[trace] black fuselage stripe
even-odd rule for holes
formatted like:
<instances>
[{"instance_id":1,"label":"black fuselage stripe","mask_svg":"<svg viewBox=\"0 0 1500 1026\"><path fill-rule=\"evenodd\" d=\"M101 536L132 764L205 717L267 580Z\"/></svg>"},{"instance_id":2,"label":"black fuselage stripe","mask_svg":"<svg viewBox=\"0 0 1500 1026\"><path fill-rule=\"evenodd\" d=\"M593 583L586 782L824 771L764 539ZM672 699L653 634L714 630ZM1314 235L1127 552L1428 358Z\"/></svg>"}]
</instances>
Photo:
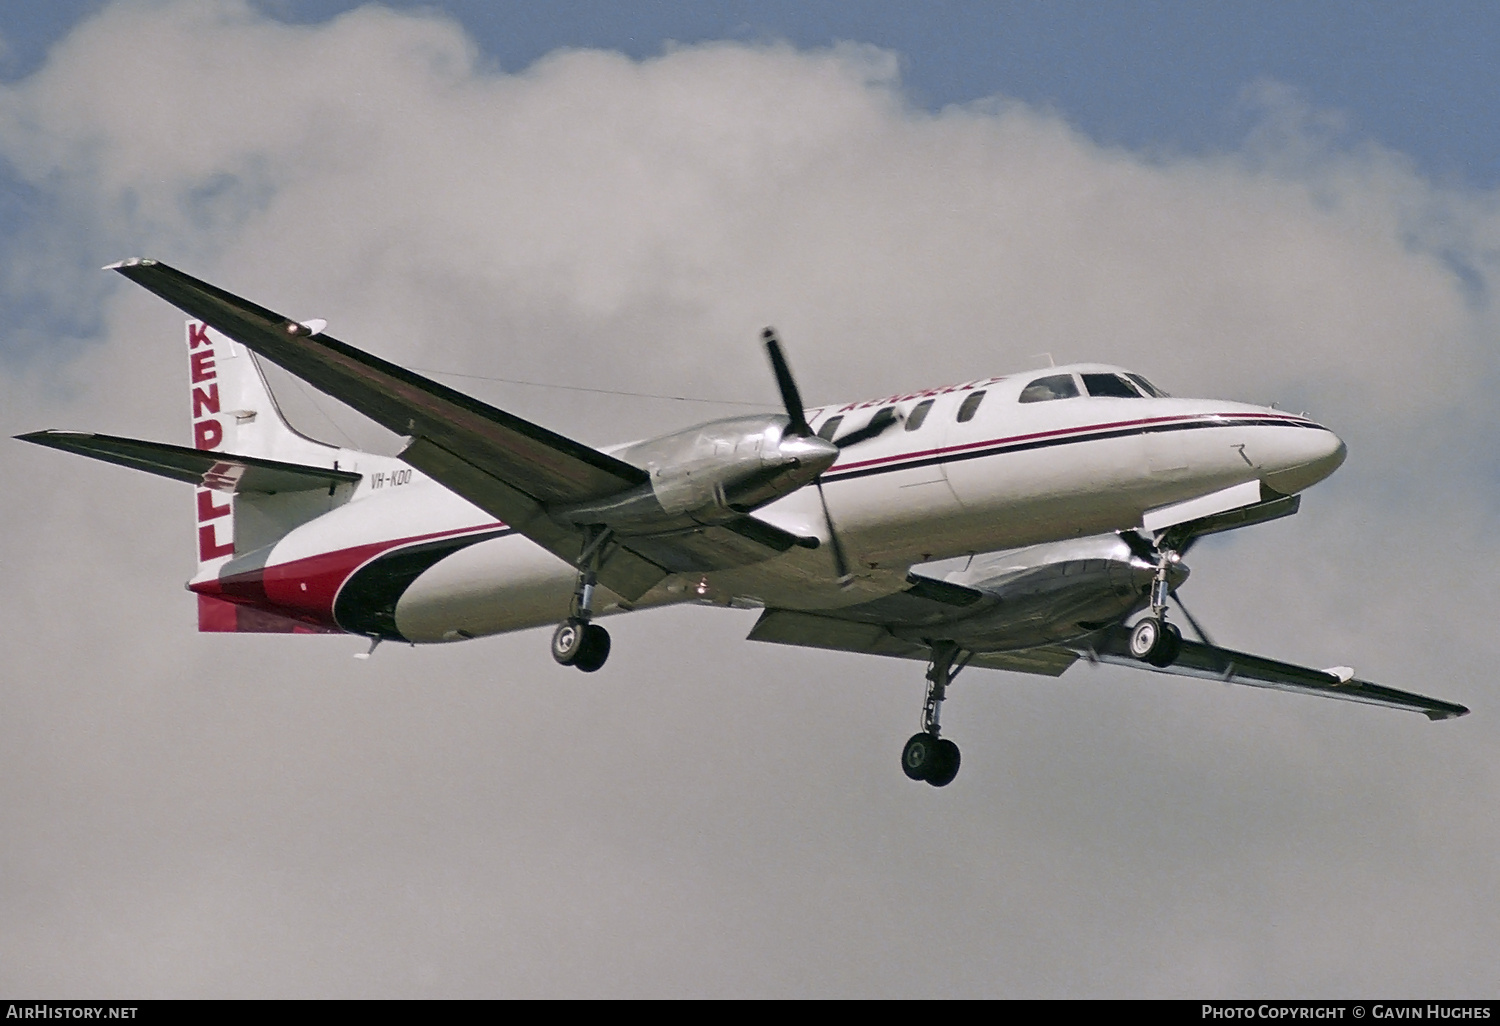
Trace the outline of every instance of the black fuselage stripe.
<instances>
[{"instance_id":1,"label":"black fuselage stripe","mask_svg":"<svg viewBox=\"0 0 1500 1026\"><path fill-rule=\"evenodd\" d=\"M910 461L841 472L826 472L822 479L827 483L952 463L992 456L1066 445L1125 437L1188 430L1246 426L1327 429L1310 422L1284 421L1268 421L1257 419L1241 419L1192 422L1130 427L1091 433L1004 443L965 452L947 453Z\"/></svg>"}]
</instances>

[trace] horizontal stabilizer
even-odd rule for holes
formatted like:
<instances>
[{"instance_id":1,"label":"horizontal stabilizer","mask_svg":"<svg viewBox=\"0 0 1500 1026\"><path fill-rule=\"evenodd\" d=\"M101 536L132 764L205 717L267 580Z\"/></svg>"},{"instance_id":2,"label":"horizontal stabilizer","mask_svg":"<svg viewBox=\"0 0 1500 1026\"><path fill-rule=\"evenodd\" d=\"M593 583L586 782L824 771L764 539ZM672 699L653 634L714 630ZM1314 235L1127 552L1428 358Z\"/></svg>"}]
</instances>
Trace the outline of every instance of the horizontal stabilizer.
<instances>
[{"instance_id":1,"label":"horizontal stabilizer","mask_svg":"<svg viewBox=\"0 0 1500 1026\"><path fill-rule=\"evenodd\" d=\"M289 492L331 489L338 484L358 482L362 475L349 471L307 466L221 452L85 432L49 430L19 435L19 439L223 492L272 494Z\"/></svg>"}]
</instances>

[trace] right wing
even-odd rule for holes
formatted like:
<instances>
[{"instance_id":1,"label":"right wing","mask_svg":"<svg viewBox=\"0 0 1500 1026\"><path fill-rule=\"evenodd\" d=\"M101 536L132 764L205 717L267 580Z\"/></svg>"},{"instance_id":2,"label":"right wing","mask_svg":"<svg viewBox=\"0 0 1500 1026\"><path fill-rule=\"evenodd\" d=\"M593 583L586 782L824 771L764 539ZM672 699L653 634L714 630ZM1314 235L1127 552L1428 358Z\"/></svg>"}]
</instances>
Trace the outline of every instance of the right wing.
<instances>
[{"instance_id":1,"label":"right wing","mask_svg":"<svg viewBox=\"0 0 1500 1026\"><path fill-rule=\"evenodd\" d=\"M972 653L966 665L1058 677L1080 658L1161 673L1281 690L1422 713L1433 720L1459 717L1470 711L1464 706L1402 691L1327 670L1317 670L1246 653L1221 649L1183 639L1179 656L1171 666L1159 669L1129 655L1129 630L1119 625L1091 636L1086 643L1057 644L1022 650ZM811 613L782 609L766 609L749 634L749 640L920 660L931 659L931 649L912 636L930 629L934 638L954 637L956 621L986 608L987 596L973 589L911 574L905 591L841 609Z\"/></svg>"},{"instance_id":2,"label":"right wing","mask_svg":"<svg viewBox=\"0 0 1500 1026\"><path fill-rule=\"evenodd\" d=\"M1274 689L1422 713L1432 720L1455 718L1470 712L1466 707L1341 675L1328 670L1317 670L1250 654L1222 649L1184 639L1177 659L1168 667L1158 668L1136 659L1129 654L1129 631L1123 627L1114 627L1097 643L1079 654L1098 661L1161 673Z\"/></svg>"}]
</instances>

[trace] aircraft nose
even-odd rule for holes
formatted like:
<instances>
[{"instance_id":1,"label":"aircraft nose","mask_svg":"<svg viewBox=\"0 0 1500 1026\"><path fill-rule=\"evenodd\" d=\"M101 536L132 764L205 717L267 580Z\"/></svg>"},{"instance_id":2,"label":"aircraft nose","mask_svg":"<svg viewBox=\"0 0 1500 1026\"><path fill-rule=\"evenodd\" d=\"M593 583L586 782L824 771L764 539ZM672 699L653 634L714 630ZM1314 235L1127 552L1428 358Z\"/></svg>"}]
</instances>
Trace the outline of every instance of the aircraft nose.
<instances>
[{"instance_id":1,"label":"aircraft nose","mask_svg":"<svg viewBox=\"0 0 1500 1026\"><path fill-rule=\"evenodd\" d=\"M1274 460L1267 460L1267 469L1273 471L1265 477L1266 484L1281 494L1295 494L1328 477L1343 463L1347 455L1347 445L1333 432L1318 425L1310 425L1292 431L1280 440Z\"/></svg>"}]
</instances>

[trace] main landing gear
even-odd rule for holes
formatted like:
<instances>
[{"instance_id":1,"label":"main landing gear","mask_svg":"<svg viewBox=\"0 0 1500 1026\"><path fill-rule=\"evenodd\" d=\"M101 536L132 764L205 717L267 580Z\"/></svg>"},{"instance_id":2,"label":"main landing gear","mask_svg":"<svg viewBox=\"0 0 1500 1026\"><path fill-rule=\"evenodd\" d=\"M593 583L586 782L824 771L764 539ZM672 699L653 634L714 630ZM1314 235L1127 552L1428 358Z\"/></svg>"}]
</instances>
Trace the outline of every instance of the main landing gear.
<instances>
[{"instance_id":1,"label":"main landing gear","mask_svg":"<svg viewBox=\"0 0 1500 1026\"><path fill-rule=\"evenodd\" d=\"M610 652L610 636L604 628L591 622L594 591L597 583L597 569L602 560L602 553L611 533L607 528L599 532L585 547L578 560L580 570L568 618L555 629L551 644L552 657L561 665L574 667L583 672L595 672L603 666Z\"/></svg>"},{"instance_id":2,"label":"main landing gear","mask_svg":"<svg viewBox=\"0 0 1500 1026\"><path fill-rule=\"evenodd\" d=\"M1130 633L1129 648L1131 655L1154 666L1164 668L1171 665L1181 652L1182 634L1176 626L1166 621L1167 604L1171 589L1168 579L1168 568L1180 561L1181 555L1175 550L1162 549L1150 591L1150 614L1136 624Z\"/></svg>"},{"instance_id":3,"label":"main landing gear","mask_svg":"<svg viewBox=\"0 0 1500 1026\"><path fill-rule=\"evenodd\" d=\"M922 731L909 739L902 752L902 770L910 779L927 782L934 787L944 787L956 777L960 766L960 753L957 745L951 740L940 738L940 711L947 687L967 663L972 654L965 654L961 660L959 647L951 642L937 642L932 645L932 660L925 675L928 682L922 717Z\"/></svg>"}]
</instances>

